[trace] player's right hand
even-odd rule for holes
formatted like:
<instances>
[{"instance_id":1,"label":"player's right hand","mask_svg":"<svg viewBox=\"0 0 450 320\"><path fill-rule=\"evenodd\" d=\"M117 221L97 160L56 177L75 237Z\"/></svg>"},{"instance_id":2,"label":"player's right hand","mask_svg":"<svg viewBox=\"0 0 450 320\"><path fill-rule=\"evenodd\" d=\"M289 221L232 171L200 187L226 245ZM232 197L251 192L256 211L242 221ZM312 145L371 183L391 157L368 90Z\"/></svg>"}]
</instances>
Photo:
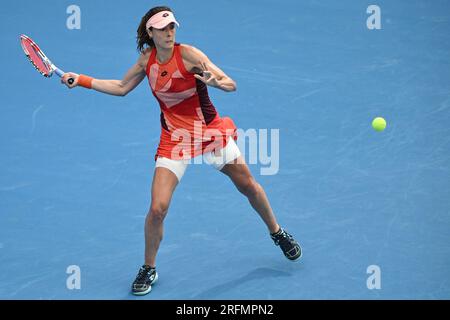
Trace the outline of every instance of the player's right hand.
<instances>
[{"instance_id":1,"label":"player's right hand","mask_svg":"<svg viewBox=\"0 0 450 320\"><path fill-rule=\"evenodd\" d=\"M78 82L78 80L79 74L78 74L71 72L66 72L68 73L64 73L64 74L61 78L61 83L66 85L69 89L71 89L77 86ZM71 84L68 83L69 78L75 79L73 80L75 81Z\"/></svg>"}]
</instances>

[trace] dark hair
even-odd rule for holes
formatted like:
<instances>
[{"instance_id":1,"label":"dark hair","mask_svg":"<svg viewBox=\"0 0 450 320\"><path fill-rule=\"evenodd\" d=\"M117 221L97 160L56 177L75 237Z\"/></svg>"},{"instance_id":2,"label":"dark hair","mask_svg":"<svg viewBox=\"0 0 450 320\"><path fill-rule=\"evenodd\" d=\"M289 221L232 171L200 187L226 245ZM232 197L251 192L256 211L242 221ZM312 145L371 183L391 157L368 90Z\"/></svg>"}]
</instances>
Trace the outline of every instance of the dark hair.
<instances>
[{"instance_id":1,"label":"dark hair","mask_svg":"<svg viewBox=\"0 0 450 320\"><path fill-rule=\"evenodd\" d=\"M146 24L147 22L151 17L159 12L164 11L168 11L173 12L169 7L165 6L158 6L149 10L142 18L137 30L137 36L136 40L137 44L137 50L141 53L148 47L154 47L154 43L153 41L149 36L146 29Z\"/></svg>"}]
</instances>

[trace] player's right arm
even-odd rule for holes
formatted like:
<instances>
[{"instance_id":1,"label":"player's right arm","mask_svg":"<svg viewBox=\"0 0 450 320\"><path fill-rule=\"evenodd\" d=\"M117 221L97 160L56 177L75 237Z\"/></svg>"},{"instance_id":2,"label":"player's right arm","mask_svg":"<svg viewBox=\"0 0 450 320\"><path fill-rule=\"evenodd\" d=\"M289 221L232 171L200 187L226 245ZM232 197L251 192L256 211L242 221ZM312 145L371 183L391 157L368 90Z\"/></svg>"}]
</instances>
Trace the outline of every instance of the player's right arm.
<instances>
[{"instance_id":1,"label":"player's right arm","mask_svg":"<svg viewBox=\"0 0 450 320\"><path fill-rule=\"evenodd\" d=\"M92 79L91 85L94 90L104 93L112 95L120 96L124 96L134 89L146 76L145 70L146 66L149 56L149 52L147 51L141 54L137 62L128 70L123 79L119 80ZM72 72L69 72L64 74L60 81L65 84L70 88L73 88L79 85L80 75ZM75 81L71 84L68 83L68 80L71 76Z\"/></svg>"}]
</instances>

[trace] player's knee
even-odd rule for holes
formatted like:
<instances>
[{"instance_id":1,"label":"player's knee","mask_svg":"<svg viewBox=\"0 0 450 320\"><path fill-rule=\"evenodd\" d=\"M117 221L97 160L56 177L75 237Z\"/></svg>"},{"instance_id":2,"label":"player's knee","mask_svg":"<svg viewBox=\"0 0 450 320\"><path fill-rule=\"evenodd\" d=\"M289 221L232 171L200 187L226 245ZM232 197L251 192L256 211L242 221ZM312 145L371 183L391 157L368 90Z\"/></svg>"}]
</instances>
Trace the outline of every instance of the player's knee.
<instances>
[{"instance_id":1,"label":"player's knee","mask_svg":"<svg viewBox=\"0 0 450 320\"><path fill-rule=\"evenodd\" d=\"M152 222L162 222L164 219L168 211L168 204L163 202L153 202L151 205L148 216Z\"/></svg>"}]
</instances>

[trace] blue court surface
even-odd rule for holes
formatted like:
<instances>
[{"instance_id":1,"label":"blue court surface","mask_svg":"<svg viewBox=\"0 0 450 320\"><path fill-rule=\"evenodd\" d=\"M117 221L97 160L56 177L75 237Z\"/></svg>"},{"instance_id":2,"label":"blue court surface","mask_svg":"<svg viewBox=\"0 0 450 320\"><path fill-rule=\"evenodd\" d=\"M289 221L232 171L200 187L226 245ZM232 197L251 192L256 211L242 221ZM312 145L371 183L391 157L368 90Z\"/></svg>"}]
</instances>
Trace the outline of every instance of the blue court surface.
<instances>
[{"instance_id":1,"label":"blue court surface","mask_svg":"<svg viewBox=\"0 0 450 320\"><path fill-rule=\"evenodd\" d=\"M105 79L120 79L138 58L135 42L137 25L149 8L162 3L117 0L35 1L27 0L2 2L0 25L2 73L0 119L0 299L450 299L450 1L325 0L283 1L167 1L180 23L176 41L196 46L238 83L238 90L230 94L210 87L209 92L220 115L232 117L239 128L270 134L279 129L279 162L274 175L261 174L270 166L261 159L249 167L267 194L279 222L303 244L303 257L296 263L288 261L274 245L263 222L226 176L205 164L190 166L175 192L165 224L165 235L156 261L160 279L148 296L134 297L129 290L143 259L145 217L150 204L150 189L154 168L154 155L160 138L159 108L146 79L126 97L114 97L81 88L69 90L55 76L46 80L31 67L18 42L21 33L31 36L60 68ZM69 5L80 7L81 29L68 29ZM368 29L372 13L366 11L373 3L380 8L381 29ZM66 286L72 275L70 265L80 268L79 289ZM370 124L377 115L386 118L387 129L377 133Z\"/></svg>"}]
</instances>

